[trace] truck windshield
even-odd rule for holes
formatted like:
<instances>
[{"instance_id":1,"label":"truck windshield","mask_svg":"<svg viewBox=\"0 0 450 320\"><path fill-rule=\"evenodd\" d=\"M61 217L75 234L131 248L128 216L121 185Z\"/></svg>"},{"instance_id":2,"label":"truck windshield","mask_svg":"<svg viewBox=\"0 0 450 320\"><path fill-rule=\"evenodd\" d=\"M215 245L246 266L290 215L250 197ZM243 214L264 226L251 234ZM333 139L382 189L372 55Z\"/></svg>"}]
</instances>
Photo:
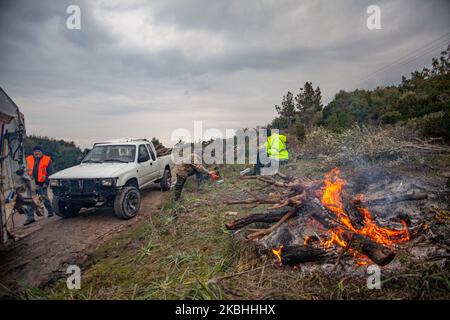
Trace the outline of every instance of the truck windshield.
<instances>
[{"instance_id":1,"label":"truck windshield","mask_svg":"<svg viewBox=\"0 0 450 320\"><path fill-rule=\"evenodd\" d=\"M136 147L133 145L103 145L95 146L85 157L81 163L92 163L115 162L122 162L126 163L135 161Z\"/></svg>"}]
</instances>

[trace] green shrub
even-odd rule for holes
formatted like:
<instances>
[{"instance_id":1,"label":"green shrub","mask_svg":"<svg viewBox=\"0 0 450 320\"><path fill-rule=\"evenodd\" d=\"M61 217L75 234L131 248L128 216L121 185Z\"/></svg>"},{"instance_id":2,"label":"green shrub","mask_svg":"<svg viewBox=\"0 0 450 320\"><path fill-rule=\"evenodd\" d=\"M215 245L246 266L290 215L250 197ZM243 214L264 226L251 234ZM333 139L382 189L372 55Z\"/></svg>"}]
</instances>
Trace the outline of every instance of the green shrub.
<instances>
[{"instance_id":1,"label":"green shrub","mask_svg":"<svg viewBox=\"0 0 450 320\"><path fill-rule=\"evenodd\" d=\"M289 124L288 120L286 117L280 116L272 120L271 124L270 122L270 127L274 128L283 129L287 129Z\"/></svg>"},{"instance_id":2,"label":"green shrub","mask_svg":"<svg viewBox=\"0 0 450 320\"><path fill-rule=\"evenodd\" d=\"M383 124L393 124L401 120L402 116L400 112L396 111L390 111L392 112L388 112L382 115L380 119Z\"/></svg>"},{"instance_id":3,"label":"green shrub","mask_svg":"<svg viewBox=\"0 0 450 320\"><path fill-rule=\"evenodd\" d=\"M292 125L289 129L289 133L295 136L299 141L303 141L305 138L306 133L306 129L304 125L299 123Z\"/></svg>"},{"instance_id":4,"label":"green shrub","mask_svg":"<svg viewBox=\"0 0 450 320\"><path fill-rule=\"evenodd\" d=\"M450 109L445 112L441 111L432 113L419 118L415 118L408 121L407 126L413 129L418 131L422 136L427 137L441 137L450 142Z\"/></svg>"}]
</instances>

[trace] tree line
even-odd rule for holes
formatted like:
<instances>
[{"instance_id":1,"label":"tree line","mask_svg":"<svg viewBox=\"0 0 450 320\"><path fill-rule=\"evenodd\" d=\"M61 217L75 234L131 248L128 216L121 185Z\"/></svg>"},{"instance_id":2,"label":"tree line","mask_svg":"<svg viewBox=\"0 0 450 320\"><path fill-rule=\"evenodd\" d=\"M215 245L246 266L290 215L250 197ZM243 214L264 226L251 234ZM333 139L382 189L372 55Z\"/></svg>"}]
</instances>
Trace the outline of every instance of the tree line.
<instances>
[{"instance_id":1,"label":"tree line","mask_svg":"<svg viewBox=\"0 0 450 320\"><path fill-rule=\"evenodd\" d=\"M83 156L83 151L78 147L77 147L73 141L65 141L65 140L39 136L35 135L29 135L24 140L24 146L25 154L28 155L32 154L32 150L34 146L38 145L42 146L44 150L44 154L50 155L52 159L53 169L57 171L73 166L79 163Z\"/></svg>"},{"instance_id":2,"label":"tree line","mask_svg":"<svg viewBox=\"0 0 450 320\"><path fill-rule=\"evenodd\" d=\"M400 84L396 86L378 87L372 90L357 89L349 92L342 90L335 95L333 100L324 107L322 103L321 91L319 87L314 88L312 82L306 82L297 95L289 91L282 99L281 105L276 105L275 109L278 115L269 125L275 128L286 129L296 134L300 138L304 137L306 131L316 126L322 126L334 131L340 132L356 124L372 126L390 125L400 123L418 130L423 136L440 137L450 141L450 46L438 58L432 58L431 68L425 68L421 71L414 71L409 78L403 76Z\"/></svg>"}]
</instances>

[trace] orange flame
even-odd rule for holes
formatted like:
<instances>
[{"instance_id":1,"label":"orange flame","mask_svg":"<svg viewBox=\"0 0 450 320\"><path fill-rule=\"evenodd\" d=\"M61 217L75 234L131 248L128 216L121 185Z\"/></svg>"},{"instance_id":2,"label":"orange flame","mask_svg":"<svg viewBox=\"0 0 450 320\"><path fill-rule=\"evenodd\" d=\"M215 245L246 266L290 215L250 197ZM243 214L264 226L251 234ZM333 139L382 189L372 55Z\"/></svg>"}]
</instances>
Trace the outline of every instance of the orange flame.
<instances>
[{"instance_id":1,"label":"orange flame","mask_svg":"<svg viewBox=\"0 0 450 320\"><path fill-rule=\"evenodd\" d=\"M283 247L283 245L281 245L278 249L272 248L272 253L276 256L280 266L282 266L282 259L281 255Z\"/></svg>"},{"instance_id":2,"label":"orange flame","mask_svg":"<svg viewBox=\"0 0 450 320\"><path fill-rule=\"evenodd\" d=\"M332 230L330 230L330 232L331 236L329 240L324 241L323 240L321 244L325 247L327 248L331 248L335 243L339 245L339 246L346 247L347 245L346 241L343 238L342 240L342 236L343 230L340 228L336 228Z\"/></svg>"},{"instance_id":3,"label":"orange flame","mask_svg":"<svg viewBox=\"0 0 450 320\"><path fill-rule=\"evenodd\" d=\"M305 246L308 245L308 244L310 240L310 236L305 236L304 240L304 244Z\"/></svg>"},{"instance_id":4,"label":"orange flame","mask_svg":"<svg viewBox=\"0 0 450 320\"><path fill-rule=\"evenodd\" d=\"M340 170L336 168L325 176L325 186L322 191L322 203L327 209L336 214L337 218L341 224L351 231L357 234L363 235L382 245L389 246L399 243L410 241L410 236L405 222L402 220L403 230L396 230L380 227L377 225L368 209L363 207L357 207L357 210L362 214L364 227L358 228L354 227L348 215L345 211L341 196L343 186L347 183L344 179L340 178ZM324 246L329 247L335 244L345 247L346 243L341 236L343 229L337 228L331 231L331 238L323 243Z\"/></svg>"}]
</instances>

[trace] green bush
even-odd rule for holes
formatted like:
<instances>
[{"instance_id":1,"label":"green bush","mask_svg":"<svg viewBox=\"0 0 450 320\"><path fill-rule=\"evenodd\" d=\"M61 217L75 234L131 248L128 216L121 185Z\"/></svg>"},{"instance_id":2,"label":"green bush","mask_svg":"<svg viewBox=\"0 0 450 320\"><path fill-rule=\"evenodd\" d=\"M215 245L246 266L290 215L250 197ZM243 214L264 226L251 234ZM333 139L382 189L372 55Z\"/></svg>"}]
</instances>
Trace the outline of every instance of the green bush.
<instances>
[{"instance_id":1,"label":"green bush","mask_svg":"<svg viewBox=\"0 0 450 320\"><path fill-rule=\"evenodd\" d=\"M450 141L450 109L445 112L441 111L432 113L419 118L415 118L408 121L407 126L413 129L418 131L422 136L427 137L443 137L446 141Z\"/></svg>"},{"instance_id":2,"label":"green bush","mask_svg":"<svg viewBox=\"0 0 450 320\"><path fill-rule=\"evenodd\" d=\"M276 118L271 121L270 126L271 128L286 129L288 128L289 123L287 118L282 116L280 116Z\"/></svg>"},{"instance_id":3,"label":"green bush","mask_svg":"<svg viewBox=\"0 0 450 320\"><path fill-rule=\"evenodd\" d=\"M399 121L401 120L402 116L400 112L396 111L390 111L392 112L388 112L382 115L380 119L383 124L394 124Z\"/></svg>"},{"instance_id":4,"label":"green bush","mask_svg":"<svg viewBox=\"0 0 450 320\"><path fill-rule=\"evenodd\" d=\"M306 129L304 125L299 123L295 124L293 124L289 129L289 133L295 136L299 141L303 141L305 138L306 133Z\"/></svg>"}]
</instances>

